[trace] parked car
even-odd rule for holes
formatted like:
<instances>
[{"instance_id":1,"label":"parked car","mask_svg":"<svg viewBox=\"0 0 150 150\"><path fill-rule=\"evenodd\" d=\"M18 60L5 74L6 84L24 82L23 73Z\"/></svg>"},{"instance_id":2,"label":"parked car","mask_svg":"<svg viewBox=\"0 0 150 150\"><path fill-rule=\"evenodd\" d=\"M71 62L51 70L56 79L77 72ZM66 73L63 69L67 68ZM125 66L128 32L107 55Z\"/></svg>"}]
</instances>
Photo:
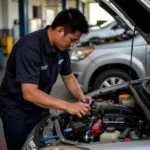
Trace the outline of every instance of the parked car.
<instances>
[{"instance_id":1,"label":"parked car","mask_svg":"<svg viewBox=\"0 0 150 150\"><path fill-rule=\"evenodd\" d=\"M124 34L124 33L126 29L119 24L119 23L114 20L110 20L106 22L99 26L98 26L91 28L90 29L88 33L87 34L83 34L80 39L78 44L79 46L79 42L82 46L97 44L102 43L105 43L110 40L115 39L119 36L123 34Z\"/></svg>"},{"instance_id":2,"label":"parked car","mask_svg":"<svg viewBox=\"0 0 150 150\"><path fill-rule=\"evenodd\" d=\"M150 78L145 78L143 79L136 80L109 87L104 89L100 89L88 94L92 96L93 101L90 113L86 116L82 118L78 118L77 116L72 116L65 112L57 111L53 112L50 116L45 117L33 130L27 139L22 149L23 150L121 150L119 149L127 150L131 150L135 149L140 150L150 150L150 101L149 103L150 95ZM126 16L137 29L144 38L150 45L150 36L149 38L150 30L150 21L146 20L150 17L150 3L145 1L135 0L130 1L124 0L112 0L112 3ZM102 0L97 0L97 2L109 2Z\"/></svg>"},{"instance_id":3,"label":"parked car","mask_svg":"<svg viewBox=\"0 0 150 150\"><path fill-rule=\"evenodd\" d=\"M130 63L131 57L131 45L133 37L133 31L131 32L133 28L126 18L115 9L114 8L113 14L109 9L113 10L113 6L108 3L103 3L105 6L106 11L111 12L116 20L124 20L120 21L120 25L124 26L122 21L128 22L128 29L126 24L126 28L127 31L124 36L127 38L120 40L122 41L118 41L111 43L89 46L76 47L72 48L71 52L70 53L72 68L73 72L77 79L80 85L80 86L85 93L95 90L99 88L104 88L109 87L113 85L120 84L124 82L129 80L130 78L134 80L137 79L144 78L150 75L150 69L148 65L150 62L149 54L150 52L150 46L146 44L148 43L143 39L143 37L136 32L134 36L134 43L132 59L132 64ZM129 76L130 69L131 67L131 76Z\"/></svg>"}]
</instances>

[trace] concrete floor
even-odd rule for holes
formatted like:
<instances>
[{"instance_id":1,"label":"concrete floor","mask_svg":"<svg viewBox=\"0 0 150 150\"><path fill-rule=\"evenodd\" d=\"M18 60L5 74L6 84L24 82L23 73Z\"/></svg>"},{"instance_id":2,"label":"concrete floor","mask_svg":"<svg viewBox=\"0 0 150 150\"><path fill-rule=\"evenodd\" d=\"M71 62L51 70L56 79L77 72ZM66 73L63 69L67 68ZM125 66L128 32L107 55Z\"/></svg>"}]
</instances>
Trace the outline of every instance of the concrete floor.
<instances>
[{"instance_id":1,"label":"concrete floor","mask_svg":"<svg viewBox=\"0 0 150 150\"><path fill-rule=\"evenodd\" d=\"M57 81L54 86L52 90L51 95L57 98L58 98L68 101L73 101L74 99L67 90L62 81L60 76L59 76ZM7 149L6 146L5 140L3 132L2 123L0 119L0 150L5 150ZM0 81L1 81L4 75L6 66L6 63L9 56L4 56L3 63L3 67L4 68L0 69Z\"/></svg>"}]
</instances>

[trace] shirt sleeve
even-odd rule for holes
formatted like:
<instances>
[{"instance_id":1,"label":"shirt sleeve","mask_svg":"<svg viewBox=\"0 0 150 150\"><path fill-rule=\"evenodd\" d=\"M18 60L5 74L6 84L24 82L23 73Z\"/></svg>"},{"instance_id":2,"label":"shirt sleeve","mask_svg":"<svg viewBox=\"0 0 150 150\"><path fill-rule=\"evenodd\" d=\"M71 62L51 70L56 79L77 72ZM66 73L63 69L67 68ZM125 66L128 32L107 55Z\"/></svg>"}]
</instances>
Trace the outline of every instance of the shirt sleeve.
<instances>
[{"instance_id":1,"label":"shirt sleeve","mask_svg":"<svg viewBox=\"0 0 150 150\"><path fill-rule=\"evenodd\" d=\"M28 47L30 46L23 46L19 49L17 49L16 54L16 80L17 82L28 83L37 84L37 85L39 84L39 80L40 74L41 64L40 53L38 52L39 51L33 48Z\"/></svg>"},{"instance_id":2,"label":"shirt sleeve","mask_svg":"<svg viewBox=\"0 0 150 150\"><path fill-rule=\"evenodd\" d=\"M69 53L67 52L66 51L65 56L62 66L60 73L60 74L66 76L64 75L68 75L72 73L71 65L70 56L69 58Z\"/></svg>"}]
</instances>

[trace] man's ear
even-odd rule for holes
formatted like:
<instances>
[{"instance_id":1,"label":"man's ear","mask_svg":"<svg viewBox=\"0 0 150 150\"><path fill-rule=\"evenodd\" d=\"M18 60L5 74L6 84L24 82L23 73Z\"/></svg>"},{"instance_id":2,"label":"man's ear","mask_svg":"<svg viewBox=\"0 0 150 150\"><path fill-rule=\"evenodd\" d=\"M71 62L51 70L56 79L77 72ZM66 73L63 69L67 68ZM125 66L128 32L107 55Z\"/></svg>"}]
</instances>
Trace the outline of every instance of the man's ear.
<instances>
[{"instance_id":1,"label":"man's ear","mask_svg":"<svg viewBox=\"0 0 150 150\"><path fill-rule=\"evenodd\" d=\"M63 37L64 33L64 28L62 27L57 27L56 30L57 30L57 34L58 36L62 35Z\"/></svg>"}]
</instances>

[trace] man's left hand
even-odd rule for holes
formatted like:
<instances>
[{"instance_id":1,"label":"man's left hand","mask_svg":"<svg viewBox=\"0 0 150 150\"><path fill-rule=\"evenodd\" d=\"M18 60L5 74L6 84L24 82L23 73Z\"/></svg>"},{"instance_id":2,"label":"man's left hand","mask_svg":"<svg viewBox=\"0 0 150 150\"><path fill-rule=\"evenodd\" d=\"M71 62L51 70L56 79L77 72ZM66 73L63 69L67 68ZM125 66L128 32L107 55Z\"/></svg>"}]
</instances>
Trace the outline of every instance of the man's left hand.
<instances>
[{"instance_id":1,"label":"man's left hand","mask_svg":"<svg viewBox=\"0 0 150 150\"><path fill-rule=\"evenodd\" d=\"M83 96L78 100L84 102L87 100L89 101L89 105L91 105L92 101L92 100L91 96L85 95Z\"/></svg>"}]
</instances>

